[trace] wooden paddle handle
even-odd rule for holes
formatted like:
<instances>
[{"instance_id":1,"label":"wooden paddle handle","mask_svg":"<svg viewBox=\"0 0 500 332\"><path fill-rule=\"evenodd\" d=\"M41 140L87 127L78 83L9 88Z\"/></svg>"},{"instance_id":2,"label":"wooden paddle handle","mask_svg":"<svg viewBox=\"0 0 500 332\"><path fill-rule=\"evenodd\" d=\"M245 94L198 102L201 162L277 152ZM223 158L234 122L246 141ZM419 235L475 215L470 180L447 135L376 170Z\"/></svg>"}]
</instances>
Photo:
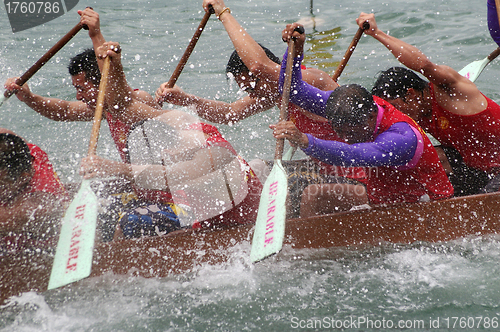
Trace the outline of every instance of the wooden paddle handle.
<instances>
[{"instance_id":1,"label":"wooden paddle handle","mask_svg":"<svg viewBox=\"0 0 500 332\"><path fill-rule=\"evenodd\" d=\"M173 88L177 80L189 58L195 46L203 31L205 26L214 10L210 4L209 8L209 12L206 12L199 25L182 57L169 80L167 83L167 88Z\"/></svg>"},{"instance_id":2,"label":"wooden paddle handle","mask_svg":"<svg viewBox=\"0 0 500 332\"><path fill-rule=\"evenodd\" d=\"M16 84L21 86L25 83L45 64L65 45L84 27L79 23L78 23L51 48L32 66L20 77L16 80ZM4 93L5 98L8 98L15 92L11 90L6 90Z\"/></svg>"},{"instance_id":3,"label":"wooden paddle handle","mask_svg":"<svg viewBox=\"0 0 500 332\"><path fill-rule=\"evenodd\" d=\"M364 31L368 29L370 27L368 22L364 22L362 29L361 26L356 33L347 50L339 65L334 73L332 77L332 78L335 82L341 74L346 65L349 60L361 37Z\"/></svg>"},{"instance_id":4,"label":"wooden paddle handle","mask_svg":"<svg viewBox=\"0 0 500 332\"><path fill-rule=\"evenodd\" d=\"M487 55L489 56L487 57L490 62L500 55L500 47L498 47L498 48L494 50L491 54Z\"/></svg>"},{"instance_id":5,"label":"wooden paddle handle","mask_svg":"<svg viewBox=\"0 0 500 332\"><path fill-rule=\"evenodd\" d=\"M88 156L95 155L96 153L98 139L103 111L105 94L108 82L109 71L110 65L110 60L109 56L104 59L103 67L97 100L91 135L90 139L88 152Z\"/></svg>"},{"instance_id":6,"label":"wooden paddle handle","mask_svg":"<svg viewBox=\"0 0 500 332\"><path fill-rule=\"evenodd\" d=\"M293 64L295 56L295 41L292 37L288 43L287 64L286 65L282 97L280 111L279 121L286 121L288 114L288 108L289 100L291 85ZM284 138L282 139L277 139L276 147L275 152L275 160L281 160L283 154L284 144Z\"/></svg>"}]
</instances>

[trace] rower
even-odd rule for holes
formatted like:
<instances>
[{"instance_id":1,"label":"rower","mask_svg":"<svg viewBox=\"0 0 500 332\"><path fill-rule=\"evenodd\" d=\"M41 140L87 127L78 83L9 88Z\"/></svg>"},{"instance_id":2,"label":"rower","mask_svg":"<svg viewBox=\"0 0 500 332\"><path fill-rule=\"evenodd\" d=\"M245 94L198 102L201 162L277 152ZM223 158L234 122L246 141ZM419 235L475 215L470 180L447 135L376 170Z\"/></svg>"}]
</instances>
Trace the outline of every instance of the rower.
<instances>
[{"instance_id":1,"label":"rower","mask_svg":"<svg viewBox=\"0 0 500 332\"><path fill-rule=\"evenodd\" d=\"M123 236L127 238L161 235L186 227L200 227L211 228L249 223L255 222L262 185L247 163L239 156L228 141L224 139L215 126L200 122L198 118L180 110L159 110L133 97L123 71L119 43L107 42L97 49L97 56L101 59L107 57L111 58L110 76L106 97L111 115L119 121L127 124L135 121L126 133L125 148L126 160L121 162L96 156L87 157L82 160L81 173L86 178L117 176L133 184L134 196L130 198L125 207L120 208L122 212L114 238L118 239Z\"/></svg>"},{"instance_id":2,"label":"rower","mask_svg":"<svg viewBox=\"0 0 500 332\"><path fill-rule=\"evenodd\" d=\"M167 88L167 83L162 84L156 93L156 99L160 102L167 102L175 105L192 107L200 117L208 121L221 124L231 124L266 111L281 105L281 98L278 88L280 65L280 59L268 49L257 43L245 29L241 26L223 0L203 0L203 7L206 12L211 5L219 20L225 29L234 46L234 50L229 59L226 68L226 74L230 79L235 81L246 96L230 103L218 100L211 100L188 93L176 86L172 88ZM319 160L307 158L305 159L282 162L288 174L289 197L292 202L291 207L287 212L289 218L299 216L300 197L303 190L307 185L320 182L341 183L358 183L357 180L364 177L364 171L360 168L348 168L336 167L323 163ZM339 140L338 136L324 119L290 103L289 108L289 116L302 131L331 140ZM305 81L322 90L334 90L338 85L327 72L314 68L303 68L303 76ZM258 159L249 161L263 183L269 173L273 162Z\"/></svg>"},{"instance_id":3,"label":"rower","mask_svg":"<svg viewBox=\"0 0 500 332\"><path fill-rule=\"evenodd\" d=\"M48 240L58 233L59 221L64 211L64 202L68 199L68 194L54 171L46 153L36 145L27 142L10 130L0 127L0 234L4 240L8 238L9 246L14 246L21 239L28 239ZM1 243L3 250L6 243Z\"/></svg>"},{"instance_id":4,"label":"rower","mask_svg":"<svg viewBox=\"0 0 500 332\"><path fill-rule=\"evenodd\" d=\"M320 184L308 186L302 194L301 209L301 217L305 217L348 210L357 205L369 204L373 205L402 202L414 202L443 199L452 196L453 188L447 177L436 152L428 138L414 121L380 98L372 96L365 88L354 84L342 86L332 91L321 91L302 80L300 68L303 57L305 34L299 32L295 23L286 27L283 31L283 40L287 42L292 38L296 39L297 55L295 59L287 59L285 55L281 72L280 85L283 79L287 61L293 61L292 84L290 94L290 101L309 111L326 118L344 142L324 140L302 132L290 121L283 121L271 126L275 138L284 138L302 149L306 154L333 165L371 167L365 181L366 186L342 184Z\"/></svg>"},{"instance_id":5,"label":"rower","mask_svg":"<svg viewBox=\"0 0 500 332\"><path fill-rule=\"evenodd\" d=\"M467 183L466 187L455 193L459 196L481 192L491 179L500 174L500 106L492 100L481 93L475 84L448 66L434 64L417 48L383 32L378 28L374 14L361 13L356 22L361 26L367 20L371 27L364 32L385 45L399 61L408 68L392 67L380 74L372 89L372 94L387 101L404 113L410 116L426 131L438 140L446 153L452 167L450 179L456 188ZM456 175L463 173L464 166L470 168L465 174L472 174L464 178ZM423 79L416 73L422 73L429 81Z\"/></svg>"},{"instance_id":6,"label":"rower","mask_svg":"<svg viewBox=\"0 0 500 332\"><path fill-rule=\"evenodd\" d=\"M99 14L88 7L84 11L79 10L80 23L88 27L88 31L93 47L85 50L72 57L69 62L68 69L74 87L76 91L76 100L72 101L43 96L32 92L27 83L20 86L16 83L17 77L9 78L5 84L6 90L15 92L17 98L39 114L52 120L65 122L74 121L93 121L101 76L100 68L103 62L95 57L95 50L105 42L100 25ZM126 122L116 119L110 111L118 111L109 107L107 103L104 103L103 116L108 124L112 138L123 161L126 161L125 139L132 123L138 121ZM114 226L123 211L107 209L105 204L100 211L99 220L103 221L101 226L104 230L111 227L112 231L100 234L103 240L110 240L114 232ZM104 188L102 196L109 194L134 195L128 183L113 183L112 188ZM131 97L151 105L156 105L152 96L147 92L130 88ZM110 201L115 196L109 196ZM102 203L107 202L103 199Z\"/></svg>"}]
</instances>

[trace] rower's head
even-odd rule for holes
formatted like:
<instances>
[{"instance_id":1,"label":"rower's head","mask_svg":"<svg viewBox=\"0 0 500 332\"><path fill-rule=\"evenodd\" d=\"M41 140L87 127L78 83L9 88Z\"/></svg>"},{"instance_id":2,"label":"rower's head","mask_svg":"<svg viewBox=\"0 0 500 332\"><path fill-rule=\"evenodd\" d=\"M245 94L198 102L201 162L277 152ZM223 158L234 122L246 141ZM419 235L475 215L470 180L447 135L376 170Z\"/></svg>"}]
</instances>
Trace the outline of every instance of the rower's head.
<instances>
[{"instance_id":1,"label":"rower's head","mask_svg":"<svg viewBox=\"0 0 500 332\"><path fill-rule=\"evenodd\" d=\"M7 202L15 198L20 191L27 186L33 175L32 158L28 145L22 138L14 134L7 132L0 132L0 202Z\"/></svg>"},{"instance_id":2,"label":"rower's head","mask_svg":"<svg viewBox=\"0 0 500 332\"><path fill-rule=\"evenodd\" d=\"M251 73L247 66L244 63L239 55L235 49L231 55L226 67L226 74L228 78L233 77L240 88L242 90L246 92L251 96L256 93L261 85L260 79ZM282 64L281 63L280 59L269 50L265 47L259 44L262 48L266 54L269 59L278 64Z\"/></svg>"},{"instance_id":3,"label":"rower's head","mask_svg":"<svg viewBox=\"0 0 500 332\"><path fill-rule=\"evenodd\" d=\"M76 98L84 102L90 106L95 107L97 98L99 83L100 85L101 74L98 65L94 50L92 49L88 49L83 52L71 58L69 66L68 65L69 72L72 78L72 82L76 90Z\"/></svg>"},{"instance_id":4,"label":"rower's head","mask_svg":"<svg viewBox=\"0 0 500 332\"><path fill-rule=\"evenodd\" d=\"M350 144L365 142L372 140L378 112L378 108L370 92L360 85L354 84L339 86L330 95L325 108L325 116L332 126L333 130L343 139Z\"/></svg>"},{"instance_id":5,"label":"rower's head","mask_svg":"<svg viewBox=\"0 0 500 332\"><path fill-rule=\"evenodd\" d=\"M428 112L423 105L424 101L424 94L428 88L428 82L422 78L415 72L403 67L392 67L382 72L381 72L372 89L372 94L389 102L399 110L411 117L418 122Z\"/></svg>"}]
</instances>

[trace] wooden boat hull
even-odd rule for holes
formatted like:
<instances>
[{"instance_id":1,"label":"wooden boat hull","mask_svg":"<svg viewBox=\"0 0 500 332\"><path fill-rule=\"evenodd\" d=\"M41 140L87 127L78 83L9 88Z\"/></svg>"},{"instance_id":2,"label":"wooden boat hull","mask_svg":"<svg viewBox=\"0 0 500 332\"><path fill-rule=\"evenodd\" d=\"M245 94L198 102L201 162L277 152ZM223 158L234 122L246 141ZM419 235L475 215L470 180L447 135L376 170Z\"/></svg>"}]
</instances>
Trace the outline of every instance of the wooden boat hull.
<instances>
[{"instance_id":1,"label":"wooden boat hull","mask_svg":"<svg viewBox=\"0 0 500 332\"><path fill-rule=\"evenodd\" d=\"M500 193L490 193L425 203L403 204L315 217L306 219L289 219L286 225L285 245L293 249L316 248L326 248L338 246L377 245L385 242L407 244L417 241L432 242L448 241L469 236L477 236L500 233ZM234 257L231 248L238 244L252 241L253 224L243 226L212 231L202 230L192 230L180 231L163 236L98 244L94 251L94 260L91 277L110 272L117 274L131 274L144 277L161 277L190 270L202 264L216 264L225 262ZM46 290L54 253L32 250L1 257L0 270L0 304L10 296L31 290L42 291Z\"/></svg>"}]
</instances>

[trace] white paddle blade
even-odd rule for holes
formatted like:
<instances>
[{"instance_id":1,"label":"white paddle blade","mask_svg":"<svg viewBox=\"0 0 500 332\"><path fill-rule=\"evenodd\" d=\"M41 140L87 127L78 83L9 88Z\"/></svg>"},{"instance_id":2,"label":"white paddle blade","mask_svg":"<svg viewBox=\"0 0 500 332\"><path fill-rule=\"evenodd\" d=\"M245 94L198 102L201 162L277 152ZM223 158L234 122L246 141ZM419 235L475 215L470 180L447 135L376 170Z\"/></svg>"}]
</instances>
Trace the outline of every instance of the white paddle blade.
<instances>
[{"instance_id":1,"label":"white paddle blade","mask_svg":"<svg viewBox=\"0 0 500 332\"><path fill-rule=\"evenodd\" d=\"M261 260L280 251L283 243L285 231L286 207L286 200L288 188L287 176L280 160L275 160L273 167L263 187L259 207L252 243L250 258L253 263Z\"/></svg>"},{"instance_id":2,"label":"white paddle blade","mask_svg":"<svg viewBox=\"0 0 500 332\"><path fill-rule=\"evenodd\" d=\"M88 277L91 271L98 209L98 201L96 196L90 187L90 180L83 180L80 189L68 208L62 221L62 226L49 282L48 289L53 289L79 280Z\"/></svg>"},{"instance_id":3,"label":"white paddle blade","mask_svg":"<svg viewBox=\"0 0 500 332\"><path fill-rule=\"evenodd\" d=\"M475 81L479 76L483 70L490 61L488 58L484 58L486 59L475 61L469 64L461 70L458 73L467 78L472 82L476 82Z\"/></svg>"},{"instance_id":4,"label":"white paddle blade","mask_svg":"<svg viewBox=\"0 0 500 332\"><path fill-rule=\"evenodd\" d=\"M293 157L297 149L297 147L290 147L284 155L283 153L282 160L288 161L292 160Z\"/></svg>"},{"instance_id":5,"label":"white paddle blade","mask_svg":"<svg viewBox=\"0 0 500 332\"><path fill-rule=\"evenodd\" d=\"M5 100L6 102L7 98L5 98L4 94L1 94L0 97L0 108L3 104Z\"/></svg>"}]
</instances>

